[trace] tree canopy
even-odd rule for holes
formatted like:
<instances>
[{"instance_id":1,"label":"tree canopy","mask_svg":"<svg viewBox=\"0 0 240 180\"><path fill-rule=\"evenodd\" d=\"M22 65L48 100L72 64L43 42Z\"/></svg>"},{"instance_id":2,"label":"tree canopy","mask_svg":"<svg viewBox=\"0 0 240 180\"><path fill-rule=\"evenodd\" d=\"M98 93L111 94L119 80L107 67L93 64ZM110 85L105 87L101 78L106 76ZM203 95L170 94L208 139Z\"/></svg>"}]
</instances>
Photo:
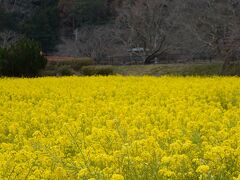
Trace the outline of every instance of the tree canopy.
<instances>
[{"instance_id":1,"label":"tree canopy","mask_svg":"<svg viewBox=\"0 0 240 180\"><path fill-rule=\"evenodd\" d=\"M46 52L51 51L53 51L56 44L57 44L59 37L59 20L60 22L59 15L59 11L57 5L57 1L51 0L50 1L44 0L46 1L41 1L39 8L36 10L32 17L25 22L24 23L22 28L22 32L29 38L33 39L37 41L41 44L42 48L42 50Z\"/></svg>"}]
</instances>

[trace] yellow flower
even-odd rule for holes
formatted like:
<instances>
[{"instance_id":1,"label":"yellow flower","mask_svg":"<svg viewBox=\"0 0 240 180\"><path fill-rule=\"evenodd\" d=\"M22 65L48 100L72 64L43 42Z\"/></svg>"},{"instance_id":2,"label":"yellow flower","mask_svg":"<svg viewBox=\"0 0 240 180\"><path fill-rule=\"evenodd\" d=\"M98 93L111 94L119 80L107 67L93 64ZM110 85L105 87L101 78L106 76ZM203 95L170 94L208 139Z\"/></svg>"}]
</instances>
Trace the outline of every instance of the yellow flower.
<instances>
[{"instance_id":1,"label":"yellow flower","mask_svg":"<svg viewBox=\"0 0 240 180\"><path fill-rule=\"evenodd\" d=\"M85 169L81 169L78 174L78 177L81 178L87 175L88 173L88 172L87 168L83 168Z\"/></svg>"},{"instance_id":2,"label":"yellow flower","mask_svg":"<svg viewBox=\"0 0 240 180\"><path fill-rule=\"evenodd\" d=\"M159 174L169 178L175 176L175 173L172 171L165 168L161 169L158 171Z\"/></svg>"},{"instance_id":3,"label":"yellow flower","mask_svg":"<svg viewBox=\"0 0 240 180\"><path fill-rule=\"evenodd\" d=\"M234 176L233 180L240 180L240 173L237 178L235 177Z\"/></svg>"},{"instance_id":4,"label":"yellow flower","mask_svg":"<svg viewBox=\"0 0 240 180\"><path fill-rule=\"evenodd\" d=\"M156 178L155 167L159 167L158 174L160 178L173 179L186 179L222 177L224 179L236 179L239 173L240 165L240 149L239 145L240 133L240 77L132 77L110 76L108 77L72 77L56 78L52 77L31 79L24 79L4 78L0 79L0 169L1 179L25 179L27 174L30 179L93 179L93 178L122 180L126 177L135 177L152 179Z\"/></svg>"},{"instance_id":5,"label":"yellow flower","mask_svg":"<svg viewBox=\"0 0 240 180\"><path fill-rule=\"evenodd\" d=\"M205 165L201 165L197 168L196 172L198 173L202 173L204 174L208 173L210 168L208 167L210 166Z\"/></svg>"},{"instance_id":6,"label":"yellow flower","mask_svg":"<svg viewBox=\"0 0 240 180\"><path fill-rule=\"evenodd\" d=\"M55 170L55 175L57 179L64 179L64 177L66 174L65 169L64 169L61 167L57 167Z\"/></svg>"},{"instance_id":7,"label":"yellow flower","mask_svg":"<svg viewBox=\"0 0 240 180\"><path fill-rule=\"evenodd\" d=\"M124 180L124 177L122 175L118 174L113 174L111 178L111 180Z\"/></svg>"}]
</instances>

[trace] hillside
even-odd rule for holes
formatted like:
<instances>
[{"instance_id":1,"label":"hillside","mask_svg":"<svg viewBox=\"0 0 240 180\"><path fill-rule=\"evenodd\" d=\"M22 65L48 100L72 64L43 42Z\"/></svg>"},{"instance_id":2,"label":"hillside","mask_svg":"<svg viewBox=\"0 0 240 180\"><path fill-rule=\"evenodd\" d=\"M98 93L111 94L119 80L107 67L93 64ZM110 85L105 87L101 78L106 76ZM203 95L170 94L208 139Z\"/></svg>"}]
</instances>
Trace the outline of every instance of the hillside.
<instances>
[{"instance_id":1,"label":"hillside","mask_svg":"<svg viewBox=\"0 0 240 180\"><path fill-rule=\"evenodd\" d=\"M0 46L4 47L9 45L24 36L35 40L40 43L43 52L48 55L90 57L100 64L110 58L123 57L127 59L142 59L146 65L155 62L160 62L167 59L196 60L219 60L224 62L224 67L239 59L240 55L239 46L240 48L240 26L238 22L240 19L240 5L238 1L220 1L202 0L198 1L184 0L151 0L147 1L141 0L130 1L108 0L46 0L42 1L38 0L0 0Z\"/></svg>"}]
</instances>

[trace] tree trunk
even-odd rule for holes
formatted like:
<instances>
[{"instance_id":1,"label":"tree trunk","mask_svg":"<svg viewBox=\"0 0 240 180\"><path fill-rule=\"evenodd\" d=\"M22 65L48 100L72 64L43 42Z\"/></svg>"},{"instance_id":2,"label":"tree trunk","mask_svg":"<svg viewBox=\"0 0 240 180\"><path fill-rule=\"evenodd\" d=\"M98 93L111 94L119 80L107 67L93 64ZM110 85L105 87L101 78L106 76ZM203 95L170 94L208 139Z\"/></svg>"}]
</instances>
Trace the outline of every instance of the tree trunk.
<instances>
[{"instance_id":1,"label":"tree trunk","mask_svg":"<svg viewBox=\"0 0 240 180\"><path fill-rule=\"evenodd\" d=\"M161 50L159 49L157 50L150 55L146 57L145 62L144 60L144 64L151 64L152 60L158 55L160 55L157 53Z\"/></svg>"},{"instance_id":2,"label":"tree trunk","mask_svg":"<svg viewBox=\"0 0 240 180\"><path fill-rule=\"evenodd\" d=\"M233 49L228 49L225 54L224 58L224 62L221 70L221 74L225 74L227 71L228 66L229 68L230 63L232 60L233 53Z\"/></svg>"},{"instance_id":3,"label":"tree trunk","mask_svg":"<svg viewBox=\"0 0 240 180\"><path fill-rule=\"evenodd\" d=\"M162 50L164 44L166 39L166 37L164 36L161 41L159 46L157 50L155 50L152 54L148 55L145 59L144 64L151 64L152 60L159 55L163 53L166 49L164 50Z\"/></svg>"},{"instance_id":4,"label":"tree trunk","mask_svg":"<svg viewBox=\"0 0 240 180\"><path fill-rule=\"evenodd\" d=\"M222 66L221 73L222 75L226 74L227 70L227 68L229 67L230 63L230 60L231 62L230 58L226 58L225 57L224 62Z\"/></svg>"}]
</instances>

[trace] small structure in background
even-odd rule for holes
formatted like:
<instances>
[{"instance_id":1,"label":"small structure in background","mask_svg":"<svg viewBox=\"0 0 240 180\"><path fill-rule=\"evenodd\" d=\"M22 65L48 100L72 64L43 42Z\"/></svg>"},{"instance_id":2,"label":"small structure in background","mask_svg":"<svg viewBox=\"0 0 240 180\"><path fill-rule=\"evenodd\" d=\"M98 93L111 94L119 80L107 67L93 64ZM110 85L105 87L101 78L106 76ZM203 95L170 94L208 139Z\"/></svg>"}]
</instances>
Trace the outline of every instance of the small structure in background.
<instances>
[{"instance_id":1,"label":"small structure in background","mask_svg":"<svg viewBox=\"0 0 240 180\"><path fill-rule=\"evenodd\" d=\"M142 47L137 47L129 49L128 50L129 56L128 60L129 58L131 62L136 62L134 63L139 64L144 63L146 56L146 55L149 50Z\"/></svg>"},{"instance_id":2,"label":"small structure in background","mask_svg":"<svg viewBox=\"0 0 240 180\"><path fill-rule=\"evenodd\" d=\"M130 53L144 53L145 51L146 50L142 47L138 47L130 49L127 51Z\"/></svg>"},{"instance_id":3,"label":"small structure in background","mask_svg":"<svg viewBox=\"0 0 240 180\"><path fill-rule=\"evenodd\" d=\"M74 31L75 41L76 43L78 40L79 29L77 27Z\"/></svg>"}]
</instances>

